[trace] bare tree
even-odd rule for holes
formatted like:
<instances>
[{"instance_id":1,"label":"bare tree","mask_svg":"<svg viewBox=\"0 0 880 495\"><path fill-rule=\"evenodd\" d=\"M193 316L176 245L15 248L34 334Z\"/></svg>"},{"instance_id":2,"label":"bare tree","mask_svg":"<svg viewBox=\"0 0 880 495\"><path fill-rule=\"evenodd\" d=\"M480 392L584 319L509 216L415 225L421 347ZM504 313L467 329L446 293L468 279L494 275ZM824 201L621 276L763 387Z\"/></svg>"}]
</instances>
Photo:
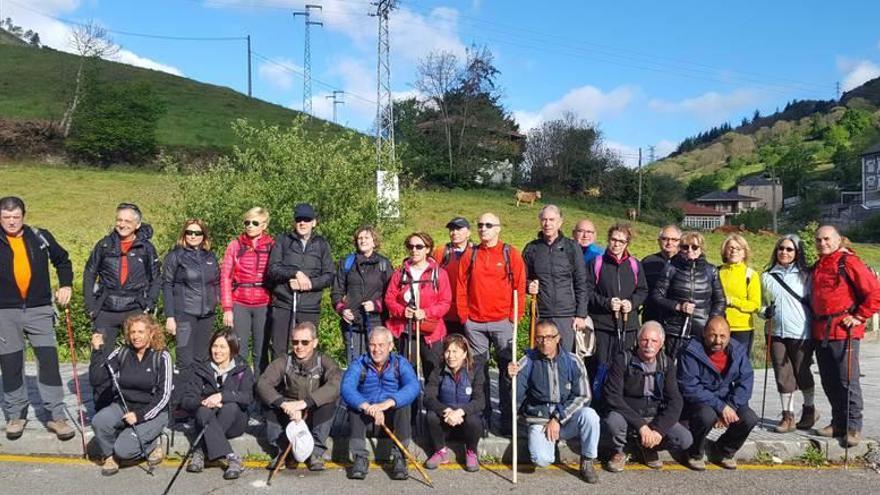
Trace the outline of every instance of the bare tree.
<instances>
[{"instance_id":1,"label":"bare tree","mask_svg":"<svg viewBox=\"0 0 880 495\"><path fill-rule=\"evenodd\" d=\"M428 101L435 105L440 113L447 144L448 174L451 179L453 173L452 132L449 111L449 97L459 81L459 71L458 60L455 54L447 51L433 51L427 57L419 62L418 71L418 78L415 84L416 89L428 98Z\"/></svg>"},{"instance_id":2,"label":"bare tree","mask_svg":"<svg viewBox=\"0 0 880 495\"><path fill-rule=\"evenodd\" d=\"M74 28L69 39L69 44L80 56L80 61L76 75L74 95L61 121L61 128L65 139L69 134L75 112L84 91L84 82L83 75L86 63L91 60L113 56L120 50L120 46L114 43L108 35L106 30L93 22L89 21Z\"/></svg>"}]
</instances>

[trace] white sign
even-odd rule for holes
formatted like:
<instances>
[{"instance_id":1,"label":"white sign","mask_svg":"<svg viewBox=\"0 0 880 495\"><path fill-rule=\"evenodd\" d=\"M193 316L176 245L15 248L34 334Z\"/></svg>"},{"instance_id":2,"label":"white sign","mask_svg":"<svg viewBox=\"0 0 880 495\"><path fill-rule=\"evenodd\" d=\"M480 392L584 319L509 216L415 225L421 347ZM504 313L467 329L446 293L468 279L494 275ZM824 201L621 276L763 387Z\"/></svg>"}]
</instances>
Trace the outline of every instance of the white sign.
<instances>
[{"instance_id":1,"label":"white sign","mask_svg":"<svg viewBox=\"0 0 880 495\"><path fill-rule=\"evenodd\" d=\"M378 170L376 178L377 196L380 216L387 218L399 218L400 214L399 207L399 185L398 176L394 173L381 170Z\"/></svg>"}]
</instances>

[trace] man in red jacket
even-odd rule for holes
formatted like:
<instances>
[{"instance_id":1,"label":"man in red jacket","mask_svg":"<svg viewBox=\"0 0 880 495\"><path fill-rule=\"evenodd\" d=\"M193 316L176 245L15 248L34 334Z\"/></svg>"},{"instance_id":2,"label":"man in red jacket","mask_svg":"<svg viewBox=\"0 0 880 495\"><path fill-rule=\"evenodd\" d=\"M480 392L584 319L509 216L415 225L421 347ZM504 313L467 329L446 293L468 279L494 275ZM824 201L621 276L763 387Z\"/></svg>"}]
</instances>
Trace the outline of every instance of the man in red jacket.
<instances>
[{"instance_id":1,"label":"man in red jacket","mask_svg":"<svg viewBox=\"0 0 880 495\"><path fill-rule=\"evenodd\" d=\"M860 342L864 335L866 320L880 309L880 283L874 274L850 248L842 246L840 234L835 227L826 225L819 228L815 237L817 250L820 257L813 270L812 285L812 307L814 315L812 326L813 338L817 340L816 355L822 385L832 407L832 417L829 425L816 431L819 436L842 438L847 446L856 446L861 438L863 401L859 380L859 354Z\"/></svg>"},{"instance_id":2,"label":"man in red jacket","mask_svg":"<svg viewBox=\"0 0 880 495\"><path fill-rule=\"evenodd\" d=\"M506 369L511 360L511 343L514 336L513 291L518 290L518 318L523 316L525 297L525 266L521 254L513 247L500 241L499 236L501 230L500 219L490 212L480 216L477 224L480 244L465 251L460 262L456 294L456 303L458 314L465 327L465 333L479 365L483 367L485 382L485 396L489 398L488 362L490 343L494 346L499 367L499 392L501 415L500 433L510 433L511 417L510 407L511 381ZM491 418L491 401L487 401L485 419Z\"/></svg>"}]
</instances>

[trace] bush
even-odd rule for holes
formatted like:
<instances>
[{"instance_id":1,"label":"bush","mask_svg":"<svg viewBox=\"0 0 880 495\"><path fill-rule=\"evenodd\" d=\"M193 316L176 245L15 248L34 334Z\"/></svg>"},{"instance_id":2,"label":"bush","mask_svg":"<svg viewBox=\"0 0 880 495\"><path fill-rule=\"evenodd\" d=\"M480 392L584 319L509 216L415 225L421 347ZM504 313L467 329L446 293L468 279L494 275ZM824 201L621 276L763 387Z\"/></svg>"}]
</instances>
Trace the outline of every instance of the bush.
<instances>
[{"instance_id":1,"label":"bush","mask_svg":"<svg viewBox=\"0 0 880 495\"><path fill-rule=\"evenodd\" d=\"M772 212L771 212L765 208L759 208L741 213L731 218L730 224L735 225L743 225L749 230L755 232L762 229L770 229L772 226Z\"/></svg>"}]
</instances>

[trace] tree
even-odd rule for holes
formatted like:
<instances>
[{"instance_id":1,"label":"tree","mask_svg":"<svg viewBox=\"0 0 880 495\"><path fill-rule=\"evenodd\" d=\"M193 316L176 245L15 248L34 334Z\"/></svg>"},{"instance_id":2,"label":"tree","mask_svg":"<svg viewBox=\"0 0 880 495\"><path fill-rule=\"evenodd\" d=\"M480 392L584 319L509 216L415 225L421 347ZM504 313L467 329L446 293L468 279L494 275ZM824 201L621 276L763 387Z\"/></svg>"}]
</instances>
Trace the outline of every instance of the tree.
<instances>
[{"instance_id":1,"label":"tree","mask_svg":"<svg viewBox=\"0 0 880 495\"><path fill-rule=\"evenodd\" d=\"M710 192L719 190L720 186L718 179L714 174L706 174L693 179L689 182L686 188L686 196L688 200L694 200Z\"/></svg>"},{"instance_id":2,"label":"tree","mask_svg":"<svg viewBox=\"0 0 880 495\"><path fill-rule=\"evenodd\" d=\"M75 80L74 92L70 103L62 118L61 125L62 133L65 138L69 136L74 116L83 93L84 73L87 62L93 62L98 59L114 55L122 48L110 39L105 29L100 27L92 21L85 24L79 24L72 30L69 43L76 53L80 55L80 61Z\"/></svg>"},{"instance_id":3,"label":"tree","mask_svg":"<svg viewBox=\"0 0 880 495\"><path fill-rule=\"evenodd\" d=\"M572 112L565 112L560 119L543 122L540 127L530 130L526 142L523 160L530 183L537 187L560 186L570 192L576 193L581 192L611 167L614 161L602 153L600 131L591 123L578 117Z\"/></svg>"},{"instance_id":4,"label":"tree","mask_svg":"<svg viewBox=\"0 0 880 495\"><path fill-rule=\"evenodd\" d=\"M453 88L459 78L458 69L458 59L453 53L444 51L436 51L428 54L426 58L420 61L418 67L418 77L415 84L416 89L426 96L429 102L435 105L440 115L442 127L445 135L448 164L448 176L451 180L454 173L452 137L449 102Z\"/></svg>"}]
</instances>

